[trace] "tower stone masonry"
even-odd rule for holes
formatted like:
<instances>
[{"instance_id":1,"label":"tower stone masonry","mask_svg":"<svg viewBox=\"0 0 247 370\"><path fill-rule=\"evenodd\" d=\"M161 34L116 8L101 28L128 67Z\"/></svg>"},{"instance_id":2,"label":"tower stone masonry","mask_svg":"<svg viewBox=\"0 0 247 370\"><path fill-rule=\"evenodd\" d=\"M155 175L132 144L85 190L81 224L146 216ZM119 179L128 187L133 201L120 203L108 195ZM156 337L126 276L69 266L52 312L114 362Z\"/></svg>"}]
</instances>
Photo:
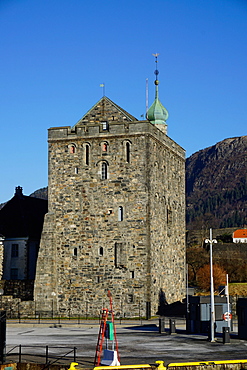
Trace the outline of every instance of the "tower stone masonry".
<instances>
[{"instance_id":1,"label":"tower stone masonry","mask_svg":"<svg viewBox=\"0 0 247 370\"><path fill-rule=\"evenodd\" d=\"M162 106L158 100L158 123L155 116L156 107L152 106L152 110L147 113L148 120L139 121L104 95L73 127L60 127L50 128L48 132L49 154L48 212L45 217L38 259L34 293L37 311L65 315L98 316L101 308L107 303L107 290L110 290L113 298L115 315L131 317L140 315L149 317L157 313L160 294L170 303L182 299L185 295L185 156L183 149L166 135L166 122L162 131ZM163 111L167 117L167 111Z\"/></svg>"}]
</instances>

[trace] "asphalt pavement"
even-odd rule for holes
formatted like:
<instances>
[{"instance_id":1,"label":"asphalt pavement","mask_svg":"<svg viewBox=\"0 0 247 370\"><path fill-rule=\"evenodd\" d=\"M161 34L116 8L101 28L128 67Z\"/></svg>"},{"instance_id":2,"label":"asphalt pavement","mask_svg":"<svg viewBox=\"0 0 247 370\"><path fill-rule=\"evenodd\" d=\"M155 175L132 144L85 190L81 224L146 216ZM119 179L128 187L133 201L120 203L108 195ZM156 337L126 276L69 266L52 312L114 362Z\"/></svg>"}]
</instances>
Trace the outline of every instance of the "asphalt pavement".
<instances>
[{"instance_id":1,"label":"asphalt pavement","mask_svg":"<svg viewBox=\"0 0 247 370\"><path fill-rule=\"evenodd\" d=\"M171 362L208 361L239 359L247 359L247 341L238 339L235 331L231 334L231 340L229 344L223 344L223 339L221 335L217 336L215 342L211 343L206 335L187 334L185 330L185 321L176 319L176 334L169 335L169 321L166 319L166 333L159 334L158 319L146 321L130 321L118 322L116 328L121 365L128 364L136 364L153 363L158 360L162 360L167 364ZM7 321L7 338L6 342L7 348L7 361L19 361L21 352L21 362L32 362L45 363L46 359L49 363L69 363L73 360L75 346L76 360L80 366L89 368L93 367L96 347L99 329L99 321L94 321L86 320L79 322L71 320L65 322L47 321L43 321L39 323L30 321L21 323L12 321ZM57 361L58 357L62 357L67 354L63 359ZM108 348L111 349L111 341Z\"/></svg>"}]
</instances>

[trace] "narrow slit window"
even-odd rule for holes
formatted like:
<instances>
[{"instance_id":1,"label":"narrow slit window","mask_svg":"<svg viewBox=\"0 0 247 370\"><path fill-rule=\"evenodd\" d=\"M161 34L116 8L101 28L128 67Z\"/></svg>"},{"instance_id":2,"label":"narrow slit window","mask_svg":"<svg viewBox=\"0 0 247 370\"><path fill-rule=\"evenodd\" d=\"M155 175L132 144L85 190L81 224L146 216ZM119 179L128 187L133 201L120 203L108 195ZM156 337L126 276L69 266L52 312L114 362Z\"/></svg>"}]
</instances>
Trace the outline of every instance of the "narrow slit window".
<instances>
[{"instance_id":1,"label":"narrow slit window","mask_svg":"<svg viewBox=\"0 0 247 370\"><path fill-rule=\"evenodd\" d=\"M75 167L75 174L78 174L78 167Z\"/></svg>"},{"instance_id":2,"label":"narrow slit window","mask_svg":"<svg viewBox=\"0 0 247 370\"><path fill-rule=\"evenodd\" d=\"M120 206L118 208L118 221L123 221L123 208L124 207Z\"/></svg>"},{"instance_id":3,"label":"narrow slit window","mask_svg":"<svg viewBox=\"0 0 247 370\"><path fill-rule=\"evenodd\" d=\"M126 144L126 162L129 163L130 163L130 144L128 141Z\"/></svg>"},{"instance_id":4,"label":"narrow slit window","mask_svg":"<svg viewBox=\"0 0 247 370\"><path fill-rule=\"evenodd\" d=\"M73 254L76 258L78 254L78 252L77 248L74 248L73 253Z\"/></svg>"},{"instance_id":5,"label":"narrow slit window","mask_svg":"<svg viewBox=\"0 0 247 370\"><path fill-rule=\"evenodd\" d=\"M103 143L102 147L102 151L105 152L107 152L108 148L108 147L107 143Z\"/></svg>"},{"instance_id":6,"label":"narrow slit window","mask_svg":"<svg viewBox=\"0 0 247 370\"><path fill-rule=\"evenodd\" d=\"M102 164L101 171L101 179L103 180L107 179L108 175L108 172L107 165L104 161Z\"/></svg>"},{"instance_id":7,"label":"narrow slit window","mask_svg":"<svg viewBox=\"0 0 247 370\"><path fill-rule=\"evenodd\" d=\"M88 143L85 147L85 164L88 165L89 165L89 147Z\"/></svg>"},{"instance_id":8,"label":"narrow slit window","mask_svg":"<svg viewBox=\"0 0 247 370\"><path fill-rule=\"evenodd\" d=\"M103 248L104 247L100 247L99 250L99 255L102 256L103 256L104 253Z\"/></svg>"}]
</instances>

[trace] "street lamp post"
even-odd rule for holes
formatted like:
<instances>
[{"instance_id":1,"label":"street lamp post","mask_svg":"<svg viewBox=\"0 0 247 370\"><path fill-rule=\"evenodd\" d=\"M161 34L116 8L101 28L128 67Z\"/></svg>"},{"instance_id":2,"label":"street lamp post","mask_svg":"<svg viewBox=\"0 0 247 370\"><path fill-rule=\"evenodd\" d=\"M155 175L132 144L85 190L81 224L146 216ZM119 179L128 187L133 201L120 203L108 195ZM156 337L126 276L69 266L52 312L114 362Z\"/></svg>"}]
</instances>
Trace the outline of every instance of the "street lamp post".
<instances>
[{"instance_id":1,"label":"street lamp post","mask_svg":"<svg viewBox=\"0 0 247 370\"><path fill-rule=\"evenodd\" d=\"M205 243L209 243L210 245L210 294L211 300L210 298L211 304L211 313L210 317L211 325L211 333L210 337L211 342L214 342L215 340L214 335L215 317L214 297L214 291L213 272L213 264L212 251L212 247L213 243L217 243L217 241L216 239L212 239L212 230L210 227L210 238L205 240Z\"/></svg>"}]
</instances>

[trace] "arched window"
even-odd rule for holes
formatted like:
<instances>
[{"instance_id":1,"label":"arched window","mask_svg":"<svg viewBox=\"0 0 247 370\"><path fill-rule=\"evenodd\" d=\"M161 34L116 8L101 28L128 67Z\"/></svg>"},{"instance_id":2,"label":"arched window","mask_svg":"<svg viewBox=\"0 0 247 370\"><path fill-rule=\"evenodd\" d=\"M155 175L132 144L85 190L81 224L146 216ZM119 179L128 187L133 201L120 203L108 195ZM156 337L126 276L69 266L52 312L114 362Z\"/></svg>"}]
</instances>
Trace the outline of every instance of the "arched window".
<instances>
[{"instance_id":1,"label":"arched window","mask_svg":"<svg viewBox=\"0 0 247 370\"><path fill-rule=\"evenodd\" d=\"M118 208L118 221L123 221L123 208L124 207L120 206Z\"/></svg>"},{"instance_id":2,"label":"arched window","mask_svg":"<svg viewBox=\"0 0 247 370\"><path fill-rule=\"evenodd\" d=\"M101 179L104 180L108 178L108 172L107 163L103 162L102 161L101 170Z\"/></svg>"},{"instance_id":3,"label":"arched window","mask_svg":"<svg viewBox=\"0 0 247 370\"><path fill-rule=\"evenodd\" d=\"M69 152L70 154L74 154L76 151L76 146L74 144L70 144L69 147Z\"/></svg>"},{"instance_id":4,"label":"arched window","mask_svg":"<svg viewBox=\"0 0 247 370\"><path fill-rule=\"evenodd\" d=\"M108 147L107 143L103 143L102 146L102 150L103 152L107 152L108 151Z\"/></svg>"},{"instance_id":5,"label":"arched window","mask_svg":"<svg viewBox=\"0 0 247 370\"><path fill-rule=\"evenodd\" d=\"M126 142L126 162L129 163L130 163L130 143L128 142Z\"/></svg>"}]
</instances>

